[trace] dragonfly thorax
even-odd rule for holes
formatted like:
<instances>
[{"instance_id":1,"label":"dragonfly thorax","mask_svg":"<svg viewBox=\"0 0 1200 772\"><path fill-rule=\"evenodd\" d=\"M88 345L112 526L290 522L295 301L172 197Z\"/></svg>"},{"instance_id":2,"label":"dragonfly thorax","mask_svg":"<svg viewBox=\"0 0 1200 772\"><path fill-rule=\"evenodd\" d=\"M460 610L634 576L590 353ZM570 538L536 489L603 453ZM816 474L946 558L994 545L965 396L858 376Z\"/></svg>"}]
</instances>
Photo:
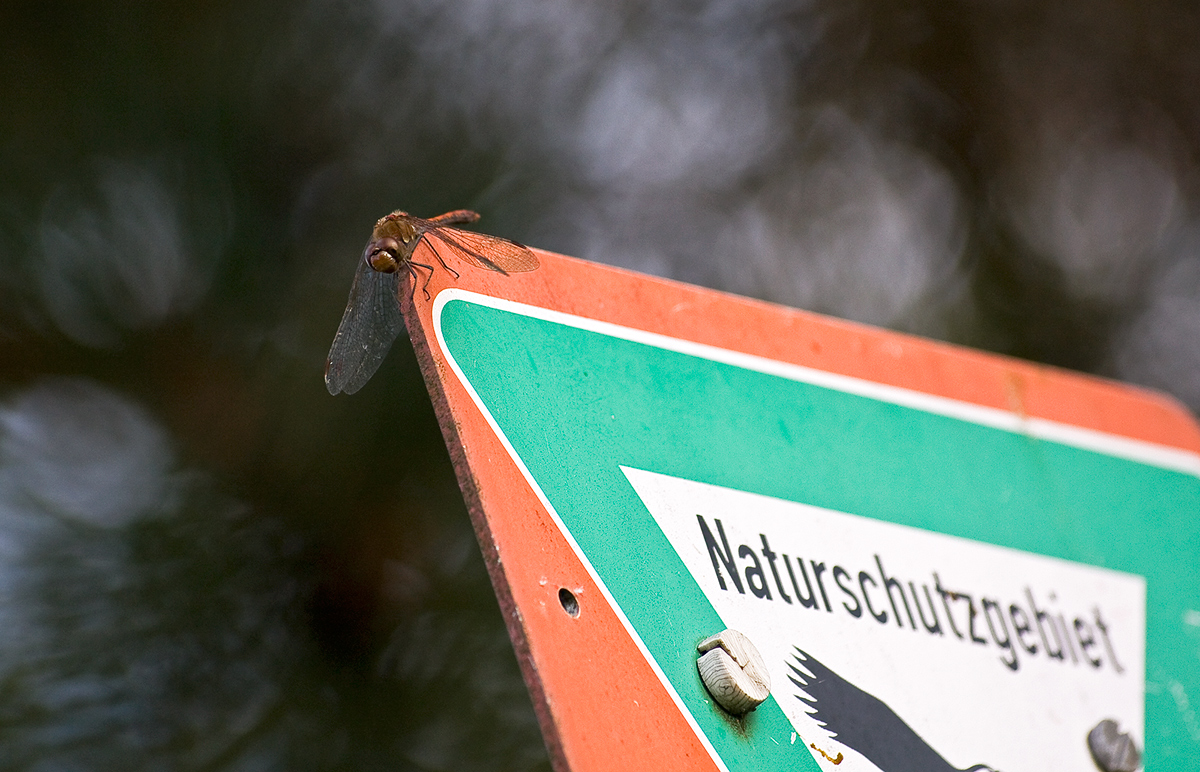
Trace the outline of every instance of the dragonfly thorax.
<instances>
[{"instance_id":1,"label":"dragonfly thorax","mask_svg":"<svg viewBox=\"0 0 1200 772\"><path fill-rule=\"evenodd\" d=\"M397 211L384 217L377 221L372 235L374 239L393 238L407 245L418 237L418 229L413 218L403 212Z\"/></svg>"}]
</instances>

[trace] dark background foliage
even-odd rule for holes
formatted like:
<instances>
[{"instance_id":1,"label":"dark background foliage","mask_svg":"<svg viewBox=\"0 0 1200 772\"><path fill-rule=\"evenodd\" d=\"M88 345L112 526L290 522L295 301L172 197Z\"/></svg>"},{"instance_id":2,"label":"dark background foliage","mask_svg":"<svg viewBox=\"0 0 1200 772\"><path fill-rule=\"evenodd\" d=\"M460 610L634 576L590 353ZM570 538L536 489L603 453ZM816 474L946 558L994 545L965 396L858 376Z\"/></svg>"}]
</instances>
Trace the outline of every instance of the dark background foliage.
<instances>
[{"instance_id":1,"label":"dark background foliage","mask_svg":"<svg viewBox=\"0 0 1200 772\"><path fill-rule=\"evenodd\" d=\"M483 212L482 228L544 248L1163 389L1200 407L1199 13L1192 3L897 0L545 3L517 0L167 3L4 3L0 12L0 757L11 770L544 769L544 751L411 350L402 340L370 384L355 397L329 397L320 374L359 253L374 219L398 207L425 216L464 206Z\"/></svg>"}]
</instances>

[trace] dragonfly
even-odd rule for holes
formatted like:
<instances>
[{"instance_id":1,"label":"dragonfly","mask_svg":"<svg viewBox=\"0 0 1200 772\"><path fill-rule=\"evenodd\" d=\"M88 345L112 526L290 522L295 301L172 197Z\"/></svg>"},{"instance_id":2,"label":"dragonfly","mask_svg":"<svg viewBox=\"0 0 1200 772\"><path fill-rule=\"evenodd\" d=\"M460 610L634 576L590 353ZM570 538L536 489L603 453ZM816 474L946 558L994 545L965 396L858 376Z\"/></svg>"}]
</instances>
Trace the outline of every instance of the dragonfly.
<instances>
[{"instance_id":1,"label":"dragonfly","mask_svg":"<svg viewBox=\"0 0 1200 772\"><path fill-rule=\"evenodd\" d=\"M441 267L458 279L461 275L445 261L444 253L448 253L474 266L504 274L532 271L539 267L539 260L528 247L511 240L452 227L477 221L481 215L469 210L455 210L427 220L397 210L377 221L357 267L346 308L326 361L325 382L330 394L357 392L376 372L403 325L400 303L404 277L412 277L412 297L424 272L421 289L426 300L430 298L428 286L435 269L433 265L413 261L417 246L424 241Z\"/></svg>"}]
</instances>

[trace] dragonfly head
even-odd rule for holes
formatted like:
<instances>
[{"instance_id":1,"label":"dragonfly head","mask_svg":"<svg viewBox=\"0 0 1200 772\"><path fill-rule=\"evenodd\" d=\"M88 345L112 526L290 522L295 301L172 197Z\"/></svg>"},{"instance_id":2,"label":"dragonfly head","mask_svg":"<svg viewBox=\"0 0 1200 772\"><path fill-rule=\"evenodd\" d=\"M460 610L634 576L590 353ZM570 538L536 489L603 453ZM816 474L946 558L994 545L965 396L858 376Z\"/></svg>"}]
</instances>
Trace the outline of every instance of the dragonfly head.
<instances>
[{"instance_id":1,"label":"dragonfly head","mask_svg":"<svg viewBox=\"0 0 1200 772\"><path fill-rule=\"evenodd\" d=\"M394 273L399 270L402 251L401 244L391 237L374 240L369 244L364 254L364 260L373 270L383 273Z\"/></svg>"}]
</instances>

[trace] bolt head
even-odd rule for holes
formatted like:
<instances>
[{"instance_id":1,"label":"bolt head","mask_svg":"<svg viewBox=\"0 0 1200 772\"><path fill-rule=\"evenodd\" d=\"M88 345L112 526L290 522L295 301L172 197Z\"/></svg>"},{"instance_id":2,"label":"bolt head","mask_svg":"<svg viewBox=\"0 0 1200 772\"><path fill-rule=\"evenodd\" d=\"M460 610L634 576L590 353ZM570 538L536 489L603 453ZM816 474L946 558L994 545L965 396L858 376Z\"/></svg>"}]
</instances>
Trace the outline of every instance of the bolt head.
<instances>
[{"instance_id":1,"label":"bolt head","mask_svg":"<svg viewBox=\"0 0 1200 772\"><path fill-rule=\"evenodd\" d=\"M1141 753L1129 733L1120 732L1117 722L1111 719L1104 719L1092 729L1087 738L1090 751L1098 767L1105 772L1135 772L1141 764Z\"/></svg>"},{"instance_id":2,"label":"bolt head","mask_svg":"<svg viewBox=\"0 0 1200 772\"><path fill-rule=\"evenodd\" d=\"M768 697L770 692L770 679L764 660L754 645L744 634L732 629L727 629L702 641L697 648L701 654L697 665L702 681L712 697L720 706L733 715L740 716L754 709Z\"/></svg>"}]
</instances>

